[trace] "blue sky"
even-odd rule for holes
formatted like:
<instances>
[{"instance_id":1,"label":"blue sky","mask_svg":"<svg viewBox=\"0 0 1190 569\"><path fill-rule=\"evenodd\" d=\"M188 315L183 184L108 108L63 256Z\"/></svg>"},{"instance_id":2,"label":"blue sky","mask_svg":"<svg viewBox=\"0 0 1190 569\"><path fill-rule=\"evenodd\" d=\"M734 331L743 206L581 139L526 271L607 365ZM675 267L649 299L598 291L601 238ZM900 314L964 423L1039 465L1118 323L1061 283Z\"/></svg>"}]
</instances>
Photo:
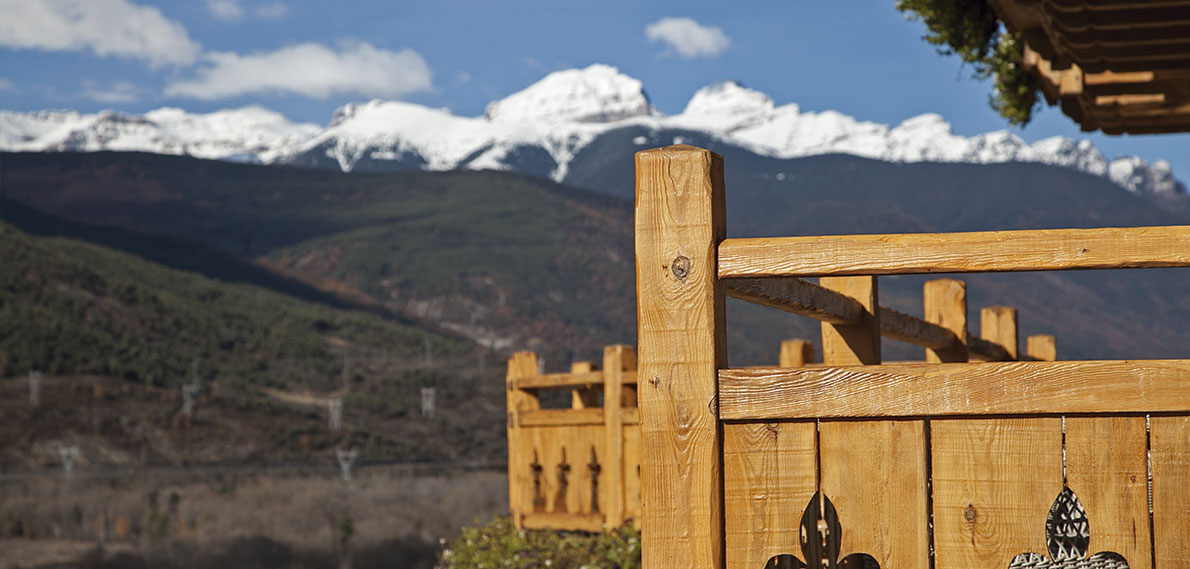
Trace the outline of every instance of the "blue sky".
<instances>
[{"instance_id":1,"label":"blue sky","mask_svg":"<svg viewBox=\"0 0 1190 569\"><path fill-rule=\"evenodd\" d=\"M861 119L893 124L927 111L941 114L964 136L1008 127L987 105L989 84L972 80L956 58L939 56L921 39L923 24L906 21L889 0L853 0L845 2L769 1L706 2L530 1L525 2L348 0L337 2L297 0L0 0L0 107L11 110L66 108L93 111L108 108L138 113L167 105L202 112L254 103L280 111L293 119L325 124L335 108L347 102L377 98L401 99L450 109L459 114L479 115L488 102L519 90L553 70L606 62L643 81L654 104L664 113L679 113L696 89L719 80L734 79L771 95L778 104L796 102L805 110L837 110ZM1089 138L1110 157L1124 153L1170 160L1179 179L1190 180L1190 135L1109 136L1083 133L1056 108L1045 108L1018 135L1031 141L1054 135ZM647 30L668 18L693 19L694 28L673 23Z\"/></svg>"}]
</instances>

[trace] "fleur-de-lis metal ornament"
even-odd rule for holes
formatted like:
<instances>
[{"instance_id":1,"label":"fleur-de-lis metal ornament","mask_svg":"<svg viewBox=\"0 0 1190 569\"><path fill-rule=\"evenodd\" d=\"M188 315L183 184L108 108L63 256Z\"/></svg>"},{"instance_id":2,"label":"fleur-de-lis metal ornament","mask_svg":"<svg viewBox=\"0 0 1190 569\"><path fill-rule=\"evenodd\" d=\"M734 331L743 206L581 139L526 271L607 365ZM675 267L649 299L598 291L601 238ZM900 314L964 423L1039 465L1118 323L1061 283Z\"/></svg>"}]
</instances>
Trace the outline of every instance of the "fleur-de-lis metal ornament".
<instances>
[{"instance_id":1,"label":"fleur-de-lis metal ornament","mask_svg":"<svg viewBox=\"0 0 1190 569\"><path fill-rule=\"evenodd\" d=\"M801 518L799 540L805 562L790 554L781 554L771 557L765 565L765 569L880 569L875 559L868 554L858 553L849 555L842 560L838 559L842 539L841 528L834 505L824 493L818 492L812 497Z\"/></svg>"},{"instance_id":2,"label":"fleur-de-lis metal ornament","mask_svg":"<svg viewBox=\"0 0 1190 569\"><path fill-rule=\"evenodd\" d=\"M1046 521L1047 547L1050 559L1036 553L1023 553L1016 556L1009 565L1009 569L1128 569L1128 564L1124 557L1115 552L1099 552L1087 558L1090 540L1089 522L1084 509L1073 491L1065 486L1052 505Z\"/></svg>"}]
</instances>

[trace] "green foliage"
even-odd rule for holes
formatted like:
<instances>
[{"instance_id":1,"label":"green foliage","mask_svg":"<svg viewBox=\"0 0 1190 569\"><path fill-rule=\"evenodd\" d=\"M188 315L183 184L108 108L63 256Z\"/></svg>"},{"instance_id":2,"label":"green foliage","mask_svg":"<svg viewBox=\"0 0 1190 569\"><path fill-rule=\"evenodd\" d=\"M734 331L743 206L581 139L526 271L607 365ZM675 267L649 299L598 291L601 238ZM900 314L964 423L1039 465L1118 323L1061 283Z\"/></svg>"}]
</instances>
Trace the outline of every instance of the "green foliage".
<instances>
[{"instance_id":1,"label":"green foliage","mask_svg":"<svg viewBox=\"0 0 1190 569\"><path fill-rule=\"evenodd\" d=\"M994 78L993 92L989 97L990 106L1012 124L1022 126L1028 123L1037 104L1039 86L1036 79L1025 70L1022 63L1023 43L1013 34L1002 31L999 19L987 0L897 0L896 8L912 20L921 20L926 24L927 32L923 39L935 46L941 55L956 55L973 68L973 77L980 79Z\"/></svg>"},{"instance_id":2,"label":"green foliage","mask_svg":"<svg viewBox=\"0 0 1190 569\"><path fill-rule=\"evenodd\" d=\"M0 372L0 376L21 375L36 369L51 374L92 374L113 376L157 386L177 385L189 380L191 362L198 357L200 379L219 379L230 396L246 396L260 386L288 387L295 382L314 389L337 385L344 346L373 352L418 354L428 340L444 352L459 352L467 349L458 342L366 314L323 307L252 286L222 283L187 272L166 268L111 249L63 238L34 238L0 222L0 305Z\"/></svg>"},{"instance_id":3,"label":"green foliage","mask_svg":"<svg viewBox=\"0 0 1190 569\"><path fill-rule=\"evenodd\" d=\"M516 530L508 517L499 517L484 526L464 529L463 533L448 543L442 553L436 569L639 569L641 565L640 533L628 526L612 532L597 534L571 532Z\"/></svg>"}]
</instances>

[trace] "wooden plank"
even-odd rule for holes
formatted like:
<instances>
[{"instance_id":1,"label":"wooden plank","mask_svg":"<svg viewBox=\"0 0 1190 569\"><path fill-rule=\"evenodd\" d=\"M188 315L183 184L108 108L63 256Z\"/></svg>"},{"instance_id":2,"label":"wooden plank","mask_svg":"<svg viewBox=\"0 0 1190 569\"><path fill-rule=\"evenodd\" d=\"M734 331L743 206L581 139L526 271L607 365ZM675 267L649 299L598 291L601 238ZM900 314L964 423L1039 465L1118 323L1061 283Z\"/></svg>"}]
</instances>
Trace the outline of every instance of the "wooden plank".
<instances>
[{"instance_id":1,"label":"wooden plank","mask_svg":"<svg viewBox=\"0 0 1190 569\"><path fill-rule=\"evenodd\" d=\"M780 346L779 357L779 367L802 367L809 363L813 362L815 358L814 344L808 341L799 339L789 339L782 342Z\"/></svg>"},{"instance_id":2,"label":"wooden plank","mask_svg":"<svg viewBox=\"0 0 1190 569\"><path fill-rule=\"evenodd\" d=\"M952 347L959 343L958 337L950 330L941 326L886 307L879 307L879 323L882 336L902 341L931 349L938 350Z\"/></svg>"},{"instance_id":3,"label":"wooden plank","mask_svg":"<svg viewBox=\"0 0 1190 569\"><path fill-rule=\"evenodd\" d=\"M640 433L640 425L635 424L625 424L624 431L624 454L623 471L625 506L625 517L635 521L635 525L639 530L642 511L641 488L641 471L640 460L641 456Z\"/></svg>"},{"instance_id":4,"label":"wooden plank","mask_svg":"<svg viewBox=\"0 0 1190 569\"><path fill-rule=\"evenodd\" d=\"M599 406L599 395L602 390L602 385L590 385L571 390L572 404L572 409L594 408ZM593 362L581 361L571 363L571 373L575 375L594 373L598 370ZM606 377L601 373L601 380Z\"/></svg>"},{"instance_id":5,"label":"wooden plank","mask_svg":"<svg viewBox=\"0 0 1190 569\"><path fill-rule=\"evenodd\" d=\"M624 429L622 397L623 391L623 375L625 370L635 368L635 351L630 346L617 345L605 347L603 356L604 384L604 416L605 456L603 462L604 477L602 482L606 485L606 500L603 513L606 524L613 528L620 527L625 521L624 475L623 468L624 459Z\"/></svg>"},{"instance_id":6,"label":"wooden plank","mask_svg":"<svg viewBox=\"0 0 1190 569\"><path fill-rule=\"evenodd\" d=\"M829 365L878 364L881 360L880 325L878 317L878 285L875 277L866 276L854 277L825 277L819 280L822 287L849 297L859 302L864 310L860 317L852 323L844 324L821 323L823 354L823 361Z\"/></svg>"},{"instance_id":7,"label":"wooden plank","mask_svg":"<svg viewBox=\"0 0 1190 569\"><path fill-rule=\"evenodd\" d=\"M717 405L717 370L726 367L724 293L715 273L717 247L725 236L725 218L722 157L702 149L682 145L637 152L635 224L641 424L643 505L643 566L653 569L720 569L724 564L722 463L721 444Z\"/></svg>"},{"instance_id":8,"label":"wooden plank","mask_svg":"<svg viewBox=\"0 0 1190 569\"><path fill-rule=\"evenodd\" d=\"M536 395L518 388L518 384L523 378L537 374L538 368L537 356L532 352L516 352L507 362L506 383L508 465L510 512L514 523L518 529L523 527L523 514L532 510L532 497L526 494L525 489L531 487L533 474L530 467L531 461L524 451L525 443L522 438L519 422L519 414L539 409L540 405Z\"/></svg>"},{"instance_id":9,"label":"wooden plank","mask_svg":"<svg viewBox=\"0 0 1190 569\"><path fill-rule=\"evenodd\" d=\"M990 362L1012 361L1016 358L1011 357L1008 351L999 345L979 337L972 335L968 335L967 344L967 350L971 360Z\"/></svg>"},{"instance_id":10,"label":"wooden plank","mask_svg":"<svg viewBox=\"0 0 1190 569\"><path fill-rule=\"evenodd\" d=\"M864 307L854 299L823 287L798 278L770 278L768 279L734 279L724 283L726 294L732 297L817 319L821 321L836 324L854 324L862 317Z\"/></svg>"},{"instance_id":11,"label":"wooden plank","mask_svg":"<svg viewBox=\"0 0 1190 569\"><path fill-rule=\"evenodd\" d=\"M816 425L812 420L799 422L730 424L724 426L724 481L727 569L762 569L770 557L780 554L792 554L802 557L799 541L799 525L802 513L817 489Z\"/></svg>"},{"instance_id":12,"label":"wooden plank","mask_svg":"<svg viewBox=\"0 0 1190 569\"><path fill-rule=\"evenodd\" d=\"M1032 335L1027 338L1026 349L1026 356L1032 360L1041 361L1054 361L1057 359L1055 338L1051 335Z\"/></svg>"},{"instance_id":13,"label":"wooden plank","mask_svg":"<svg viewBox=\"0 0 1190 569\"><path fill-rule=\"evenodd\" d=\"M821 417L897 417L953 415L1190 412L1190 360L1007 362L971 364L886 364L878 366L725 369L720 371L720 416L725 420L764 420Z\"/></svg>"},{"instance_id":14,"label":"wooden plank","mask_svg":"<svg viewBox=\"0 0 1190 569\"><path fill-rule=\"evenodd\" d=\"M1109 551L1124 555L1130 569L1152 568L1148 503L1146 419L1142 416L1122 416L1118 417L1067 417L1065 423L1065 446L1067 483L1085 509L1089 524L1091 553Z\"/></svg>"},{"instance_id":15,"label":"wooden plank","mask_svg":"<svg viewBox=\"0 0 1190 569\"><path fill-rule=\"evenodd\" d=\"M1011 419L943 419L931 420L935 569L1003 569L1018 554L1030 552L1046 554L1045 524L1050 507L1063 488L1061 419L1057 418L1015 418Z\"/></svg>"},{"instance_id":16,"label":"wooden plank","mask_svg":"<svg viewBox=\"0 0 1190 569\"><path fill-rule=\"evenodd\" d=\"M823 421L820 427L821 489L835 504L842 530L840 559L852 553L866 553L873 556L880 567L929 567L930 546L925 422L921 420L883 420L879 421Z\"/></svg>"},{"instance_id":17,"label":"wooden plank","mask_svg":"<svg viewBox=\"0 0 1190 569\"><path fill-rule=\"evenodd\" d=\"M1153 526L1157 569L1190 569L1190 483L1190 416L1155 416L1151 418L1150 431L1152 475Z\"/></svg>"},{"instance_id":18,"label":"wooden plank","mask_svg":"<svg viewBox=\"0 0 1190 569\"><path fill-rule=\"evenodd\" d=\"M640 425L639 409L634 407L628 408L627 407L622 410L622 423L625 425Z\"/></svg>"},{"instance_id":19,"label":"wooden plank","mask_svg":"<svg viewBox=\"0 0 1190 569\"><path fill-rule=\"evenodd\" d=\"M520 378L516 381L516 387L523 389L561 389L577 387L583 387L602 384L602 373L597 371L585 373L555 373L538 375L535 370L534 375Z\"/></svg>"},{"instance_id":20,"label":"wooden plank","mask_svg":"<svg viewBox=\"0 0 1190 569\"><path fill-rule=\"evenodd\" d=\"M1190 226L1000 231L956 233L825 236L737 239L727 239L719 246L718 273L721 278L908 274L1176 267L1190 267Z\"/></svg>"},{"instance_id":21,"label":"wooden plank","mask_svg":"<svg viewBox=\"0 0 1190 569\"><path fill-rule=\"evenodd\" d=\"M526 514L524 520L524 528L538 530L557 530L580 531L595 533L603 531L603 523L602 516L595 514L580 514L540 512Z\"/></svg>"},{"instance_id":22,"label":"wooden plank","mask_svg":"<svg viewBox=\"0 0 1190 569\"><path fill-rule=\"evenodd\" d=\"M1003 349L1008 360L1018 360L1018 340L1017 310L1011 307L1003 306L992 306L981 309L980 334L981 338Z\"/></svg>"},{"instance_id":23,"label":"wooden plank","mask_svg":"<svg viewBox=\"0 0 1190 569\"><path fill-rule=\"evenodd\" d=\"M586 409L544 409L522 412L519 416L519 426L523 428L553 426L600 425L604 423L604 410L598 407Z\"/></svg>"},{"instance_id":24,"label":"wooden plank","mask_svg":"<svg viewBox=\"0 0 1190 569\"><path fill-rule=\"evenodd\" d=\"M923 287L923 303L925 320L938 325L950 331L960 342L940 349L926 347L926 361L931 363L950 362L964 362L968 360L967 340L969 336L967 332L967 307L965 282L953 279L934 279L925 283Z\"/></svg>"}]
</instances>

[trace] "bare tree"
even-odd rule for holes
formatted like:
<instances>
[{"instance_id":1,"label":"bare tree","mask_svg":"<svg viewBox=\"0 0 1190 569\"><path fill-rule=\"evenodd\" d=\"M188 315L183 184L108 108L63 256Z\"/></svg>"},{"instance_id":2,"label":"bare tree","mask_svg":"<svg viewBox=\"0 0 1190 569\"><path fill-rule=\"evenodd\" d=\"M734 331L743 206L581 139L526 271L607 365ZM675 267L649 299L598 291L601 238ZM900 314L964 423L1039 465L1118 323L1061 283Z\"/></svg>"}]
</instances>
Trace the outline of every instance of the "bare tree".
<instances>
[{"instance_id":1,"label":"bare tree","mask_svg":"<svg viewBox=\"0 0 1190 569\"><path fill-rule=\"evenodd\" d=\"M328 400L328 426L331 431L337 432L342 430L342 422L343 398L332 398Z\"/></svg>"},{"instance_id":2,"label":"bare tree","mask_svg":"<svg viewBox=\"0 0 1190 569\"><path fill-rule=\"evenodd\" d=\"M63 466L64 477L69 480L73 477L75 463L79 455L79 450L77 445L67 446L59 442L58 450Z\"/></svg>"},{"instance_id":3,"label":"bare tree","mask_svg":"<svg viewBox=\"0 0 1190 569\"><path fill-rule=\"evenodd\" d=\"M336 447L336 456L341 469L341 476L344 484L349 485L351 482L351 472L355 461L358 455L357 451L353 449L345 451L343 449Z\"/></svg>"},{"instance_id":4,"label":"bare tree","mask_svg":"<svg viewBox=\"0 0 1190 569\"><path fill-rule=\"evenodd\" d=\"M40 404L40 398L42 382L42 372L35 370L29 372L29 398L31 405L36 406Z\"/></svg>"},{"instance_id":5,"label":"bare tree","mask_svg":"<svg viewBox=\"0 0 1190 569\"><path fill-rule=\"evenodd\" d=\"M424 418L434 418L435 414L435 401L436 391L434 387L421 387L421 413Z\"/></svg>"}]
</instances>

